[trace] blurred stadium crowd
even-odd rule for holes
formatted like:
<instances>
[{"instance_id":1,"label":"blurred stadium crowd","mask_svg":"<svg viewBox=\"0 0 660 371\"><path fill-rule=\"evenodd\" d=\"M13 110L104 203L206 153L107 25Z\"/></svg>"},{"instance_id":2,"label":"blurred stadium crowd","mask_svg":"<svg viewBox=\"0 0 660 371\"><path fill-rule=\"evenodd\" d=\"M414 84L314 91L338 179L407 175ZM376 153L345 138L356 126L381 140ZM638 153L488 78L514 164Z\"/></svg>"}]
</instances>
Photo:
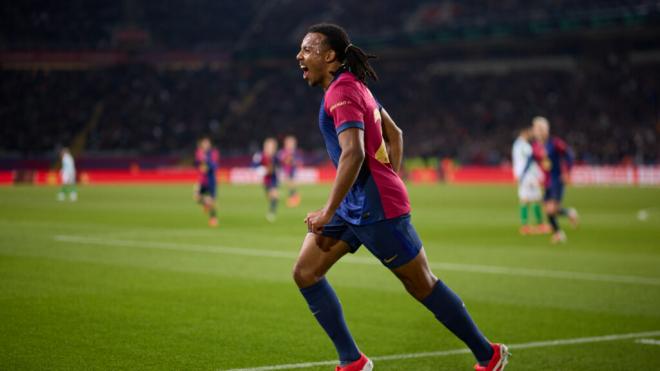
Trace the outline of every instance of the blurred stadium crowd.
<instances>
[{"instance_id":1,"label":"blurred stadium crowd","mask_svg":"<svg viewBox=\"0 0 660 371\"><path fill-rule=\"evenodd\" d=\"M58 146L68 144L84 130L86 136L85 151L95 153L113 152L152 155L190 152L196 138L210 133L225 155L251 153L265 136L291 133L303 139L299 143L306 150L322 148L316 122L321 92L307 88L294 59L299 39L308 24L327 19L343 24L360 44L382 56L374 65L382 80L372 85L372 91L405 131L408 156L453 157L465 163L498 164L507 161L516 130L528 124L533 115L548 116L555 131L573 145L579 160L588 163L656 163L660 154L660 41L635 42L637 32L648 35L649 23L657 22L660 3L639 0L577 1L371 1L228 1L194 0L179 6L170 1L118 2L114 1L70 2L27 1L2 3L1 52L45 50L128 50L135 55L144 50L186 50L191 53L222 50L227 58L221 65L186 65L168 68L138 60L93 68L1 68L0 76L0 152L27 155L49 154ZM622 41L601 36L595 55L585 55L582 44L560 43L566 32L583 39L596 30L611 30L616 33L623 29L630 37ZM494 39L512 44L502 49L488 46ZM462 46L447 49L444 45L476 45L473 51ZM541 50L528 45L544 39ZM516 51L522 43L524 52Z\"/></svg>"},{"instance_id":2,"label":"blurred stadium crowd","mask_svg":"<svg viewBox=\"0 0 660 371\"><path fill-rule=\"evenodd\" d=\"M261 48L267 45L297 43L300 35L310 24L329 19L348 27L353 34L362 37L401 36L412 32L478 26L498 28L500 32L518 22L527 23L531 21L545 28L557 22L565 28L585 20L592 22L608 22L620 18L630 21L657 11L657 1L641 0L464 0L457 1L441 0L387 1L377 0L346 1L307 0L254 0L232 1L194 0L179 2L170 0L156 1L120 1L104 0L56 2L45 0L27 0L18 2L3 2L0 6L3 21L0 25L0 44L5 49L22 49L49 48L66 49L113 48L117 29L129 25L138 26L149 32L152 45L167 48L237 48L237 41L254 42Z\"/></svg>"}]
</instances>

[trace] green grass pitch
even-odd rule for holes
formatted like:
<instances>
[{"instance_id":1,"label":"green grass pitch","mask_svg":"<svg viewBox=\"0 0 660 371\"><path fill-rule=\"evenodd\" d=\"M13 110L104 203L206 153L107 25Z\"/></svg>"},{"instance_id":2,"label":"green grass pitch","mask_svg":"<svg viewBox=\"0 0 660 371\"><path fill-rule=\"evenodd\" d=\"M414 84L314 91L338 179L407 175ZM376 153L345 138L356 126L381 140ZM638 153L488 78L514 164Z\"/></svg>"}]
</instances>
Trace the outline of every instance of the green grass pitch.
<instances>
[{"instance_id":1,"label":"green grass pitch","mask_svg":"<svg viewBox=\"0 0 660 371\"><path fill-rule=\"evenodd\" d=\"M313 318L291 279L291 268L307 227L303 223L304 212L322 206L329 189L325 186L302 186L303 203L298 209L281 208L277 222L270 224L265 220L266 202L260 186L222 186L219 191L220 228L210 229L199 207L192 202L190 186L145 186L81 186L79 202L56 202L56 188L20 186L0 188L0 370L221 370L333 360L336 356L331 344ZM509 370L660 370L660 237L660 188L568 188L566 204L578 207L583 221L578 230L567 228L568 244L551 247L547 236L518 236L516 190L507 186L436 186L410 186L414 221L436 274L460 294L483 332L493 340L514 344ZM328 276L342 300L347 320L362 351L373 357L460 349L464 347L422 307L406 294L398 281L363 249L336 266ZM470 370L474 362L470 354L447 354L408 359L376 360L376 370ZM571 343L571 339L636 333L657 332L652 334ZM332 370L332 364L307 368L307 370ZM534 342L559 340L550 346L537 346ZM638 210L647 210L646 220L638 220Z\"/></svg>"}]
</instances>

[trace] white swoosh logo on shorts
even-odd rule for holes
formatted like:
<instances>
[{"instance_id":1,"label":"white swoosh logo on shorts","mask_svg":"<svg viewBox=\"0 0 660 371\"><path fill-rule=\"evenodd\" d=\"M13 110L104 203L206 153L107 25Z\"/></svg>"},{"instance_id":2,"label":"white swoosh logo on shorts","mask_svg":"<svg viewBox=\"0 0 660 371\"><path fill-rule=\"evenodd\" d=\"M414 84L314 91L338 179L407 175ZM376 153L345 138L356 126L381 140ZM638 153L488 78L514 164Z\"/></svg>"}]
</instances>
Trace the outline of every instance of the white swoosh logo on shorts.
<instances>
[{"instance_id":1,"label":"white swoosh logo on shorts","mask_svg":"<svg viewBox=\"0 0 660 371\"><path fill-rule=\"evenodd\" d=\"M385 264L389 264L390 263L399 256L398 255L398 254L388 259L385 259L383 260Z\"/></svg>"}]
</instances>

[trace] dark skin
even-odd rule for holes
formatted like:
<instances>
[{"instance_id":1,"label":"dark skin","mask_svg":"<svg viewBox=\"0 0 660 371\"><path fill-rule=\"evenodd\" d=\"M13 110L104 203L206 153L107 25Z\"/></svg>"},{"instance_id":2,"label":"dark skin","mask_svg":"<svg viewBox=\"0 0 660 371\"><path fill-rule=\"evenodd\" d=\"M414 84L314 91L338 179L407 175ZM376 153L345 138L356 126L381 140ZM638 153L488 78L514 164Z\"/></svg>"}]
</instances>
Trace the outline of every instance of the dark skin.
<instances>
[{"instance_id":1,"label":"dark skin","mask_svg":"<svg viewBox=\"0 0 660 371\"><path fill-rule=\"evenodd\" d=\"M307 225L309 231L304 240L293 270L293 278L299 288L309 287L322 279L330 268L351 249L344 241L334 239L321 235L324 225L329 222L356 179L365 158L364 131L356 128L350 128L339 134L338 139L342 151L337 168L337 174L327 201L323 208L308 213L304 221ZM303 77L310 86L318 86L326 90L334 78L334 73L343 65L338 59L335 51L329 48L324 35L317 33L308 33L302 41L300 51L296 57L303 72ZM392 271L401 281L408 292L419 301L426 298L435 286L437 279L430 270L423 247L419 254L410 262ZM388 113L383 109L381 113L381 122L383 134L392 168L397 172L400 168L403 152L403 139L402 132Z\"/></svg>"}]
</instances>

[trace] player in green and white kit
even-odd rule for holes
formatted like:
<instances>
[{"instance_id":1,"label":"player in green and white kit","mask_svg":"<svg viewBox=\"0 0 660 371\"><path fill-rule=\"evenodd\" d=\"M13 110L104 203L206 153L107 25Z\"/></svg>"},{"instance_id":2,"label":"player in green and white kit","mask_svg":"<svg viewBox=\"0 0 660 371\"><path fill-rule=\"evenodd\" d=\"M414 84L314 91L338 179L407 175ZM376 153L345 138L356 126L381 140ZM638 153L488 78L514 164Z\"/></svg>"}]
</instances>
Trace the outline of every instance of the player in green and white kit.
<instances>
[{"instance_id":1,"label":"player in green and white kit","mask_svg":"<svg viewBox=\"0 0 660 371\"><path fill-rule=\"evenodd\" d=\"M548 233L549 230L547 225L543 224L542 210L540 202L542 198L542 191L543 173L533 158L533 150L530 142L532 138L532 133L531 128L524 128L520 132L518 137L513 144L512 153L513 168L514 176L518 184L518 193L520 208L520 216L521 222L520 233L524 235L534 233ZM529 210L531 206L536 224L533 226L529 224Z\"/></svg>"},{"instance_id":2,"label":"player in green and white kit","mask_svg":"<svg viewBox=\"0 0 660 371\"><path fill-rule=\"evenodd\" d=\"M68 196L71 201L77 201L76 179L76 172L74 160L68 148L65 147L60 151L61 161L60 180L61 178L61 188L58 197L58 201L64 201L68 194Z\"/></svg>"}]
</instances>

